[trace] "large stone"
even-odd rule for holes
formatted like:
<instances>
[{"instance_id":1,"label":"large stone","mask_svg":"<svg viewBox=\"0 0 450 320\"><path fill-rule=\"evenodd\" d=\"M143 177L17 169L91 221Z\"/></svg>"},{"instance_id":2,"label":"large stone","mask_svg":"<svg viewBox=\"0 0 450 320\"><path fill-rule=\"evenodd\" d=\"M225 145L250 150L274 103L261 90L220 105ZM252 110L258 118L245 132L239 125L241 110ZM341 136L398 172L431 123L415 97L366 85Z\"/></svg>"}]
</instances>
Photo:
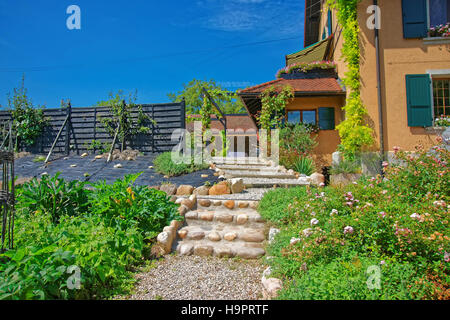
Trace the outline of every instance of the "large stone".
<instances>
[{"instance_id":1,"label":"large stone","mask_svg":"<svg viewBox=\"0 0 450 320\"><path fill-rule=\"evenodd\" d=\"M193 251L194 248L192 244L181 244L178 249L180 255L191 255Z\"/></svg>"},{"instance_id":2,"label":"large stone","mask_svg":"<svg viewBox=\"0 0 450 320\"><path fill-rule=\"evenodd\" d=\"M228 232L230 233L226 233L224 236L224 239L228 241L232 241L236 239L237 237L236 233L232 232Z\"/></svg>"},{"instance_id":3,"label":"large stone","mask_svg":"<svg viewBox=\"0 0 450 320\"><path fill-rule=\"evenodd\" d=\"M276 234L277 234L281 231L279 229L275 228L271 227L273 228L270 228L269 233L269 243L272 243L274 241Z\"/></svg>"},{"instance_id":4,"label":"large stone","mask_svg":"<svg viewBox=\"0 0 450 320\"><path fill-rule=\"evenodd\" d=\"M248 215L244 214L239 214L241 215L238 215L236 219L236 223L240 225L245 224L248 220Z\"/></svg>"},{"instance_id":5,"label":"large stone","mask_svg":"<svg viewBox=\"0 0 450 320\"><path fill-rule=\"evenodd\" d=\"M206 186L201 186L197 188L193 191L193 195L194 194L198 196L203 196L208 195L209 191L210 188Z\"/></svg>"},{"instance_id":6,"label":"large stone","mask_svg":"<svg viewBox=\"0 0 450 320\"><path fill-rule=\"evenodd\" d=\"M189 211L191 212L187 212L185 215L185 218L188 219L197 219L198 217L198 213L195 211Z\"/></svg>"},{"instance_id":7,"label":"large stone","mask_svg":"<svg viewBox=\"0 0 450 320\"><path fill-rule=\"evenodd\" d=\"M356 174L342 173L340 174L335 174L330 176L330 184L333 186L345 186L354 182L358 180L361 176L361 174Z\"/></svg>"},{"instance_id":8,"label":"large stone","mask_svg":"<svg viewBox=\"0 0 450 320\"><path fill-rule=\"evenodd\" d=\"M227 223L231 223L233 220L233 215L225 213L219 213L214 216L216 216L216 220L220 222Z\"/></svg>"},{"instance_id":9,"label":"large stone","mask_svg":"<svg viewBox=\"0 0 450 320\"><path fill-rule=\"evenodd\" d=\"M208 256L212 255L213 251L213 247L209 245L198 245L194 247L194 254L200 256Z\"/></svg>"},{"instance_id":10,"label":"large stone","mask_svg":"<svg viewBox=\"0 0 450 320\"><path fill-rule=\"evenodd\" d=\"M209 189L209 195L219 195L230 194L231 192L231 191L227 183L218 183L220 184L215 185Z\"/></svg>"},{"instance_id":11,"label":"large stone","mask_svg":"<svg viewBox=\"0 0 450 320\"><path fill-rule=\"evenodd\" d=\"M188 234L188 230L184 229L178 231L178 236L182 239L186 238L187 234Z\"/></svg>"},{"instance_id":12,"label":"large stone","mask_svg":"<svg viewBox=\"0 0 450 320\"><path fill-rule=\"evenodd\" d=\"M249 202L250 209L251 208L256 210L258 206L259 202L257 201L251 201L253 202Z\"/></svg>"},{"instance_id":13,"label":"large stone","mask_svg":"<svg viewBox=\"0 0 450 320\"><path fill-rule=\"evenodd\" d=\"M264 234L262 231L251 229L247 229L245 230L239 234L239 238L244 241L249 242L261 242L265 240Z\"/></svg>"},{"instance_id":14,"label":"large stone","mask_svg":"<svg viewBox=\"0 0 450 320\"><path fill-rule=\"evenodd\" d=\"M244 190L244 180L241 178L235 178L230 180L231 190L233 194L240 193Z\"/></svg>"},{"instance_id":15,"label":"large stone","mask_svg":"<svg viewBox=\"0 0 450 320\"><path fill-rule=\"evenodd\" d=\"M213 221L214 217L214 213L210 212L207 212L203 213L199 213L199 215L198 215L200 220L207 221Z\"/></svg>"},{"instance_id":16,"label":"large stone","mask_svg":"<svg viewBox=\"0 0 450 320\"><path fill-rule=\"evenodd\" d=\"M194 207L195 203L192 201L188 199L184 199L181 201L181 205L187 206L186 207L190 210L192 210Z\"/></svg>"},{"instance_id":17,"label":"large stone","mask_svg":"<svg viewBox=\"0 0 450 320\"><path fill-rule=\"evenodd\" d=\"M160 191L164 191L166 194L170 196L175 195L175 194L177 190L176 186L172 184L162 184L160 187Z\"/></svg>"},{"instance_id":18,"label":"large stone","mask_svg":"<svg viewBox=\"0 0 450 320\"><path fill-rule=\"evenodd\" d=\"M221 240L221 237L219 233L214 231L208 234L208 239L212 241L215 241L216 242Z\"/></svg>"},{"instance_id":19,"label":"large stone","mask_svg":"<svg viewBox=\"0 0 450 320\"><path fill-rule=\"evenodd\" d=\"M197 202L200 206L205 207L210 207L211 205L211 201L206 199L201 199Z\"/></svg>"},{"instance_id":20,"label":"large stone","mask_svg":"<svg viewBox=\"0 0 450 320\"><path fill-rule=\"evenodd\" d=\"M157 237L157 241L159 246L163 249L164 253L165 254L166 254L170 253L172 244L172 235L168 232L164 231L166 232L161 232Z\"/></svg>"},{"instance_id":21,"label":"large stone","mask_svg":"<svg viewBox=\"0 0 450 320\"><path fill-rule=\"evenodd\" d=\"M190 210L186 207L187 206L182 205L178 208L178 210L179 214L183 216Z\"/></svg>"},{"instance_id":22,"label":"large stone","mask_svg":"<svg viewBox=\"0 0 450 320\"><path fill-rule=\"evenodd\" d=\"M190 240L200 240L204 238L205 237L205 233L203 231L197 230L193 230L195 231L189 231L186 238Z\"/></svg>"},{"instance_id":23,"label":"large stone","mask_svg":"<svg viewBox=\"0 0 450 320\"><path fill-rule=\"evenodd\" d=\"M315 185L316 186L320 186L320 185L325 183L325 176L322 174L318 173L314 173L310 176L310 180L311 184Z\"/></svg>"},{"instance_id":24,"label":"large stone","mask_svg":"<svg viewBox=\"0 0 450 320\"><path fill-rule=\"evenodd\" d=\"M183 222L178 220L172 220L170 224L170 226L174 227L176 231L177 230L183 225Z\"/></svg>"},{"instance_id":25,"label":"large stone","mask_svg":"<svg viewBox=\"0 0 450 320\"><path fill-rule=\"evenodd\" d=\"M227 208L231 210L234 209L235 205L235 201L233 200L228 200L224 202L223 205Z\"/></svg>"},{"instance_id":26,"label":"large stone","mask_svg":"<svg viewBox=\"0 0 450 320\"><path fill-rule=\"evenodd\" d=\"M224 257L231 257L234 255L232 250L231 249L231 248L224 246L219 246L214 248L214 256L221 258Z\"/></svg>"},{"instance_id":27,"label":"large stone","mask_svg":"<svg viewBox=\"0 0 450 320\"><path fill-rule=\"evenodd\" d=\"M265 250L261 248L243 247L237 247L236 250L236 255L244 259L256 259L264 255L265 254Z\"/></svg>"},{"instance_id":28,"label":"large stone","mask_svg":"<svg viewBox=\"0 0 450 320\"><path fill-rule=\"evenodd\" d=\"M240 201L238 204L238 207L242 209L248 208L249 207L249 203L244 201Z\"/></svg>"},{"instance_id":29,"label":"large stone","mask_svg":"<svg viewBox=\"0 0 450 320\"><path fill-rule=\"evenodd\" d=\"M280 279L274 278L267 278L263 276L262 280L263 292L263 298L267 300L272 299L277 297L278 293L282 288L282 283Z\"/></svg>"},{"instance_id":30,"label":"large stone","mask_svg":"<svg viewBox=\"0 0 450 320\"><path fill-rule=\"evenodd\" d=\"M214 201L213 204L215 206L221 206L222 205L222 201Z\"/></svg>"},{"instance_id":31,"label":"large stone","mask_svg":"<svg viewBox=\"0 0 450 320\"><path fill-rule=\"evenodd\" d=\"M194 187L190 185L180 185L177 190L176 195L178 195L178 196L182 195L186 196L191 195L194 190Z\"/></svg>"}]
</instances>

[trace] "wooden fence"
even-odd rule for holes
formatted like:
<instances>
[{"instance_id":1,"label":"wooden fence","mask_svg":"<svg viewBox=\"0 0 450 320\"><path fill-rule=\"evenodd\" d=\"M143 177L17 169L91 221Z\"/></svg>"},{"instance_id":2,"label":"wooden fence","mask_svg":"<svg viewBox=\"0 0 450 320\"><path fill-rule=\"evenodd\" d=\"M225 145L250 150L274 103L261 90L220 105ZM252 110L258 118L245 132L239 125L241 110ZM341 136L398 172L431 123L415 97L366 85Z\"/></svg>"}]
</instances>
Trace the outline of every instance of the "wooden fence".
<instances>
[{"instance_id":1,"label":"wooden fence","mask_svg":"<svg viewBox=\"0 0 450 320\"><path fill-rule=\"evenodd\" d=\"M44 109L44 114L49 120L49 124L33 146L20 148L23 150L35 153L48 153L57 135L67 116L70 111L70 118L69 125L64 130L52 153L67 153L68 149L79 154L91 149L95 140L98 144L111 145L113 138L107 131L104 126L101 119L104 117L112 117L108 107L84 107L82 108L70 108ZM177 129L185 129L185 102L180 103L156 104L142 104L142 110L149 118L154 120L154 122L150 121L145 125L150 129L150 133L144 133L129 137L126 142L126 146L140 151L144 153L157 153L172 150L174 146L178 144L180 136L176 139L172 140L172 133ZM0 111L0 126L7 126L11 119L11 115L9 111ZM136 106L131 112L131 119L137 119L138 115L138 110ZM115 147L120 148L119 140Z\"/></svg>"}]
</instances>

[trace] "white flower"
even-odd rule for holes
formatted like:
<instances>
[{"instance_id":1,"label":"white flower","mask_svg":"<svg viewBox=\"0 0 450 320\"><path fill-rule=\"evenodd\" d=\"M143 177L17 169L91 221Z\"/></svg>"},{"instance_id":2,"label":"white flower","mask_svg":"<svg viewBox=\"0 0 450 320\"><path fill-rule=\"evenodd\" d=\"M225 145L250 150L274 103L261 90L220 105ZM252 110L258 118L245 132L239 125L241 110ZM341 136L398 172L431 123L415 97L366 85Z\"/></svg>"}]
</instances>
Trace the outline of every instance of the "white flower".
<instances>
[{"instance_id":1,"label":"white flower","mask_svg":"<svg viewBox=\"0 0 450 320\"><path fill-rule=\"evenodd\" d=\"M290 245L293 245L301 241L301 239L299 238L292 237L290 241Z\"/></svg>"},{"instance_id":2,"label":"white flower","mask_svg":"<svg viewBox=\"0 0 450 320\"><path fill-rule=\"evenodd\" d=\"M354 231L353 227L349 226L346 226L344 229L344 234L352 234Z\"/></svg>"},{"instance_id":3,"label":"white flower","mask_svg":"<svg viewBox=\"0 0 450 320\"><path fill-rule=\"evenodd\" d=\"M311 228L306 228L308 229L303 230L303 234L305 237L309 237L313 232Z\"/></svg>"},{"instance_id":4,"label":"white flower","mask_svg":"<svg viewBox=\"0 0 450 320\"><path fill-rule=\"evenodd\" d=\"M319 223L319 220L315 219L317 218L312 218L314 219L311 219L310 223L311 225L315 225Z\"/></svg>"},{"instance_id":5,"label":"white flower","mask_svg":"<svg viewBox=\"0 0 450 320\"><path fill-rule=\"evenodd\" d=\"M337 215L338 214L338 210L334 209L333 208L330 214L330 216Z\"/></svg>"},{"instance_id":6,"label":"white flower","mask_svg":"<svg viewBox=\"0 0 450 320\"><path fill-rule=\"evenodd\" d=\"M419 214L415 213L414 213L410 215L410 218L419 220L421 217Z\"/></svg>"}]
</instances>

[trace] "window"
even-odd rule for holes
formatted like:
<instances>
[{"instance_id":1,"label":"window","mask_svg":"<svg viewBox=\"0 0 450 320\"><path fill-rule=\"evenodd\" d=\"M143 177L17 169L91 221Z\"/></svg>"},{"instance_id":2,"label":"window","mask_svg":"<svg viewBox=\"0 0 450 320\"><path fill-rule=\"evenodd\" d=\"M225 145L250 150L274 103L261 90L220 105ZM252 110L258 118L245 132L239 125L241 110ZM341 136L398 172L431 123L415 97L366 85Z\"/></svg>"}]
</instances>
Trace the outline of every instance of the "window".
<instances>
[{"instance_id":1,"label":"window","mask_svg":"<svg viewBox=\"0 0 450 320\"><path fill-rule=\"evenodd\" d=\"M295 111L288 111L287 114L288 123L295 124L301 123L317 125L317 114L316 110L297 110Z\"/></svg>"},{"instance_id":2,"label":"window","mask_svg":"<svg viewBox=\"0 0 450 320\"><path fill-rule=\"evenodd\" d=\"M436 118L442 116L440 115L446 116L450 116L450 79L433 79L433 91L434 117Z\"/></svg>"},{"instance_id":3,"label":"window","mask_svg":"<svg viewBox=\"0 0 450 320\"><path fill-rule=\"evenodd\" d=\"M449 16L450 18L450 0L429 0L429 23L430 27L434 27L439 25L443 25L448 24L446 23L450 21Z\"/></svg>"}]
</instances>

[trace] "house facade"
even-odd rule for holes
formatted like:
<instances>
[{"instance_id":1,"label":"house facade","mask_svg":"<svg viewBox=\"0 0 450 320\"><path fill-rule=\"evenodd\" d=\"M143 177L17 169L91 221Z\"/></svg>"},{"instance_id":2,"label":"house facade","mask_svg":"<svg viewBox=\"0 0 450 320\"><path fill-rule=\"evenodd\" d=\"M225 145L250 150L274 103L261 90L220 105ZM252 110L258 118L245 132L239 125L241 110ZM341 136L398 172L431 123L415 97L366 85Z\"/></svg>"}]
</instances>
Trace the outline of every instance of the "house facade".
<instances>
[{"instance_id":1,"label":"house facade","mask_svg":"<svg viewBox=\"0 0 450 320\"><path fill-rule=\"evenodd\" d=\"M450 76L450 37L435 35L431 36L430 29L436 25L446 24L450 19L450 0L361 0L358 4L359 41L361 54L360 63L361 98L368 112L367 122L374 132L375 143L372 149L387 152L392 151L394 146L413 151L418 143L428 146L434 144L440 131L435 125L435 119L441 116L450 116L449 90ZM345 104L345 98L349 93L340 81L348 70L341 53L343 41L342 29L337 20L337 13L326 6L326 0L305 0L305 27L304 48L300 51L286 56L286 65L324 60L332 60L336 65L335 82L341 86L341 92L330 95L330 90L313 85L314 79L309 79L311 90L306 90L307 83L294 80L295 98L286 108L287 119L292 118L294 122L308 121L313 116L306 110L316 110L316 120L320 128L321 119L319 109L326 107L334 109L334 120L335 126L346 117L342 109ZM319 145L315 151L325 160L326 165L331 164L331 156L340 142L337 130L320 129L318 136ZM242 90L240 94L250 115L254 116L260 107L257 100L249 94L268 84ZM380 29L374 28L374 21L380 24ZM373 20L374 14L379 14L377 20Z\"/></svg>"}]
</instances>

